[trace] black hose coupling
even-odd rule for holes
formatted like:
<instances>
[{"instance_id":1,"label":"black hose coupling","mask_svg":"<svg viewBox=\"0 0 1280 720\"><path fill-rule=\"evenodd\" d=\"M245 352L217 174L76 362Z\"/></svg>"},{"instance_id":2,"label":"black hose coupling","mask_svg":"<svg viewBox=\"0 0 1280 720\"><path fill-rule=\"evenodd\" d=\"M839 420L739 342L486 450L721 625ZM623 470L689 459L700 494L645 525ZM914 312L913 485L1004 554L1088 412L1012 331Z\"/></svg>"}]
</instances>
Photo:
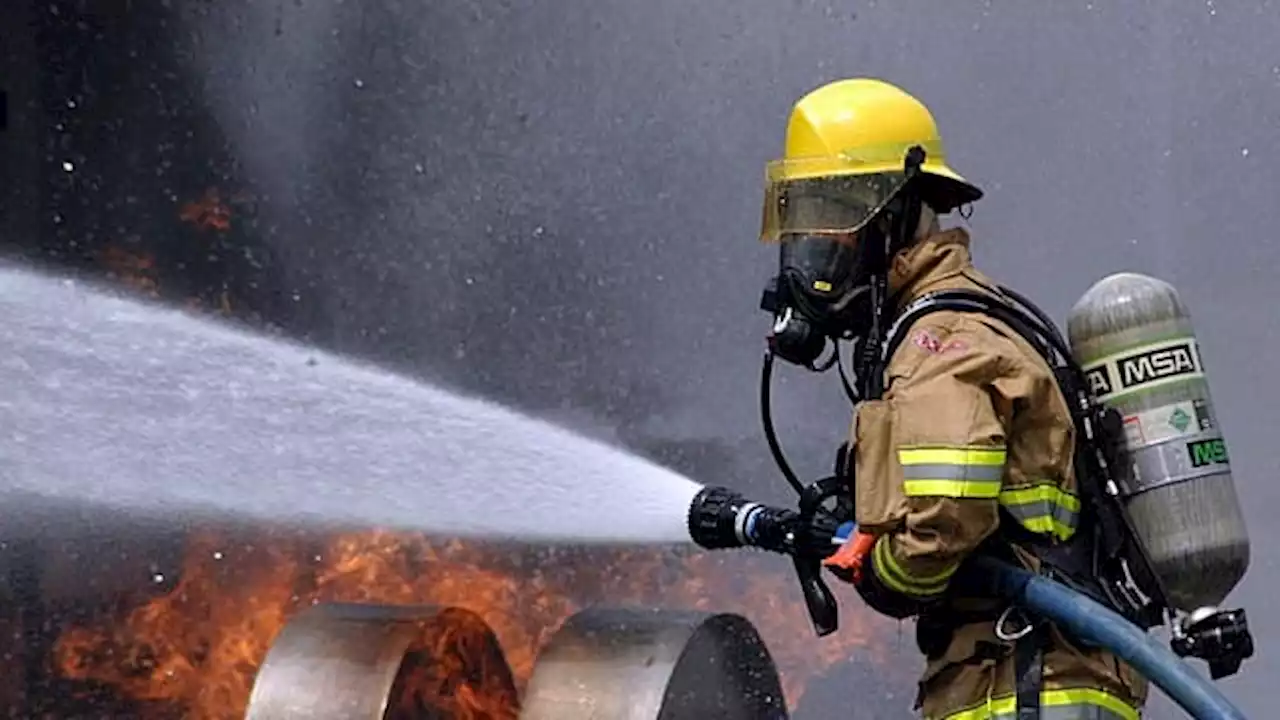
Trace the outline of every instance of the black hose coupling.
<instances>
[{"instance_id":1,"label":"black hose coupling","mask_svg":"<svg viewBox=\"0 0 1280 720\"><path fill-rule=\"evenodd\" d=\"M755 547L783 554L794 554L795 549L798 514L794 511L772 507L749 501L741 493L722 487L705 487L693 498L688 515L688 528L691 539L705 549L721 549L745 547Z\"/></svg>"}]
</instances>

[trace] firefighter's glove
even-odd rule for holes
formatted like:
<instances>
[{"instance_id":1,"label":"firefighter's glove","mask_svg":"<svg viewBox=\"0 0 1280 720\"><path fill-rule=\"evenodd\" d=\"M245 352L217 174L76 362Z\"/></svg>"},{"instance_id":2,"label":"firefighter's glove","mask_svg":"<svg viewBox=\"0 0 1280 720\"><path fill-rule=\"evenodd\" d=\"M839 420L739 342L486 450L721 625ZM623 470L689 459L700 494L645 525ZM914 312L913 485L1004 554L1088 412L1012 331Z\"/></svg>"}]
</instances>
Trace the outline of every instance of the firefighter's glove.
<instances>
[{"instance_id":1,"label":"firefighter's glove","mask_svg":"<svg viewBox=\"0 0 1280 720\"><path fill-rule=\"evenodd\" d=\"M834 542L842 541L835 553L826 558L822 564L843 581L854 584L861 581L862 569L874 546L875 537L867 533L859 532L853 522L846 522L840 526L834 538Z\"/></svg>"}]
</instances>

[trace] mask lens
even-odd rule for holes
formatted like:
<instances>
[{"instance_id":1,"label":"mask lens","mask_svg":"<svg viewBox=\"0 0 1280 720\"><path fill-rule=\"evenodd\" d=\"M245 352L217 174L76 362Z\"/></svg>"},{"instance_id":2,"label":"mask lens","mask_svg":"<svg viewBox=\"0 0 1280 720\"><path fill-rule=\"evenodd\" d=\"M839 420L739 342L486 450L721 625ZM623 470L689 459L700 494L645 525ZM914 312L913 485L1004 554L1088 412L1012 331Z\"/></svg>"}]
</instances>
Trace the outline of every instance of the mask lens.
<instances>
[{"instance_id":1,"label":"mask lens","mask_svg":"<svg viewBox=\"0 0 1280 720\"><path fill-rule=\"evenodd\" d=\"M780 271L784 274L795 274L801 278L805 292L825 299L837 299L850 290L858 273L858 250L852 238L821 235L787 236L780 248Z\"/></svg>"}]
</instances>

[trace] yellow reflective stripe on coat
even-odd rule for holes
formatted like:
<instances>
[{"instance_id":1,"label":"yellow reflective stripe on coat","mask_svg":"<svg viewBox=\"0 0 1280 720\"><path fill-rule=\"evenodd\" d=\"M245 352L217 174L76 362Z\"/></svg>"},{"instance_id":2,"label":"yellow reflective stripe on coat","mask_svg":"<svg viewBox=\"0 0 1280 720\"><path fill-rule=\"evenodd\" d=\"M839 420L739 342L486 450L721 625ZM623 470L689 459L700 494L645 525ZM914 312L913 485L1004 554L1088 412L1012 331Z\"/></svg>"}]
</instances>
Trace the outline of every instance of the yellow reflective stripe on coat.
<instances>
[{"instance_id":1,"label":"yellow reflective stripe on coat","mask_svg":"<svg viewBox=\"0 0 1280 720\"><path fill-rule=\"evenodd\" d=\"M889 536L881 536L875 543L872 553L873 571L881 582L889 589L900 594L918 597L929 597L938 595L945 591L949 581L956 571L958 564L940 573L928 576L918 577L911 574L893 556Z\"/></svg>"},{"instance_id":2,"label":"yellow reflective stripe on coat","mask_svg":"<svg viewBox=\"0 0 1280 720\"><path fill-rule=\"evenodd\" d=\"M1080 500L1074 495L1052 484L1041 484L1033 486L1007 489L999 493L999 499L1002 506L1027 529L1033 532L1053 535L1062 540L1067 540L1073 535L1077 526L1080 509Z\"/></svg>"},{"instance_id":3,"label":"yellow reflective stripe on coat","mask_svg":"<svg viewBox=\"0 0 1280 720\"><path fill-rule=\"evenodd\" d=\"M904 492L908 497L997 498L1002 484L1006 454L1003 447L977 446L914 446L899 448L898 455L904 474Z\"/></svg>"},{"instance_id":4,"label":"yellow reflective stripe on coat","mask_svg":"<svg viewBox=\"0 0 1280 720\"><path fill-rule=\"evenodd\" d=\"M1117 697L1100 690L1083 688L1079 689L1058 689L1041 691L1040 720L1139 720L1140 712ZM1012 695L987 701L982 706L945 716L944 720L1013 720L1016 716L1016 698Z\"/></svg>"}]
</instances>

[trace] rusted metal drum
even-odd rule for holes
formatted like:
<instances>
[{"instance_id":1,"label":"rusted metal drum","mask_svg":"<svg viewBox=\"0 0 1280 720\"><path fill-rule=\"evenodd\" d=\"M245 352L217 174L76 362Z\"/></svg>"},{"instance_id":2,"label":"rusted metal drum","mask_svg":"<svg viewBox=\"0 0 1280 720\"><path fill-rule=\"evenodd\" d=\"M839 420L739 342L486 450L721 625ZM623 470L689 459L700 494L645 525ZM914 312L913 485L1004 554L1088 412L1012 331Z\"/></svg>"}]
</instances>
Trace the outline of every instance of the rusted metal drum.
<instances>
[{"instance_id":1,"label":"rusted metal drum","mask_svg":"<svg viewBox=\"0 0 1280 720\"><path fill-rule=\"evenodd\" d=\"M293 617L277 636L255 680L245 720L409 720L413 718L483 717L498 720L516 719L517 697L511 672L493 632L478 616L461 609L426 606L408 607L332 603L313 606Z\"/></svg>"},{"instance_id":2,"label":"rusted metal drum","mask_svg":"<svg viewBox=\"0 0 1280 720\"><path fill-rule=\"evenodd\" d=\"M732 614L615 609L587 609L570 618L540 654L523 701L519 720L787 720L788 715L776 666L753 625L743 617Z\"/></svg>"}]
</instances>

